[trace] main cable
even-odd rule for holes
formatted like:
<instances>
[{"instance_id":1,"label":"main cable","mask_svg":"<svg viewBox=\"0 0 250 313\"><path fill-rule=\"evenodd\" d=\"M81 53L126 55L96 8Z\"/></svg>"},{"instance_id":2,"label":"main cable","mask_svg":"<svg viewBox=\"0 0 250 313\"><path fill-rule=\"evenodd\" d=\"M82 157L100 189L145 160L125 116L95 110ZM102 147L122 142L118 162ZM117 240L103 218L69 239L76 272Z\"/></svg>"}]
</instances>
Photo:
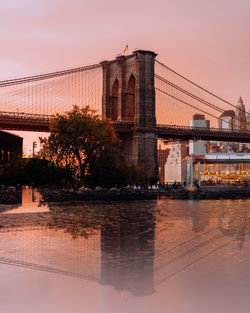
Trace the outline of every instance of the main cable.
<instances>
[{"instance_id":1,"label":"main cable","mask_svg":"<svg viewBox=\"0 0 250 313\"><path fill-rule=\"evenodd\" d=\"M24 83L32 82L42 80L53 78L66 75L84 71L91 70L102 66L98 63L99 64L90 65L88 66L75 68L67 70L53 72L45 74L35 75L21 78L13 79L8 80L0 81L0 87L4 87L16 85Z\"/></svg>"},{"instance_id":2,"label":"main cable","mask_svg":"<svg viewBox=\"0 0 250 313\"><path fill-rule=\"evenodd\" d=\"M237 108L237 106L218 96L201 86L199 85L187 78L177 72L173 70L169 67L167 66L163 63L157 60L154 61L159 64L168 70L185 80L198 88L204 91L212 96L225 103L230 105L231 106L235 108Z\"/></svg>"},{"instance_id":3,"label":"main cable","mask_svg":"<svg viewBox=\"0 0 250 313\"><path fill-rule=\"evenodd\" d=\"M201 109L196 107L195 106L172 95L156 87L155 88L155 89L168 96L171 97L176 100L188 106L193 108L206 114L209 115L214 118L219 119L228 123L228 121L224 120L221 118L216 116Z\"/></svg>"},{"instance_id":4,"label":"main cable","mask_svg":"<svg viewBox=\"0 0 250 313\"><path fill-rule=\"evenodd\" d=\"M221 113L224 113L224 110L217 106L197 96L182 88L174 84L162 77L156 74L155 73L155 77L161 81L161 82L165 83L181 92L194 99L217 111ZM239 121L242 122L246 123L246 125L250 125L250 122L249 122L245 120L240 117L236 117L236 115L234 118ZM208 114L207 112L206 114Z\"/></svg>"}]
</instances>

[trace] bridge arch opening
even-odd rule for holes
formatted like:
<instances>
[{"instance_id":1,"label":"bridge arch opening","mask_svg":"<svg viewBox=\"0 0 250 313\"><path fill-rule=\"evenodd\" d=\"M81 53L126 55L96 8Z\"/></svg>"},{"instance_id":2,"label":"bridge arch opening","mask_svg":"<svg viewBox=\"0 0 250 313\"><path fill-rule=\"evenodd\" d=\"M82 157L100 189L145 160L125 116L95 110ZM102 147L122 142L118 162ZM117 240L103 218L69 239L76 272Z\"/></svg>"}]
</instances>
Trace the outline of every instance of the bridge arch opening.
<instances>
[{"instance_id":1,"label":"bridge arch opening","mask_svg":"<svg viewBox=\"0 0 250 313\"><path fill-rule=\"evenodd\" d=\"M133 121L134 120L135 110L135 88L136 82L135 77L132 73L128 81L126 96L126 101L124 111L124 119L129 121Z\"/></svg>"},{"instance_id":2,"label":"bridge arch opening","mask_svg":"<svg viewBox=\"0 0 250 313\"><path fill-rule=\"evenodd\" d=\"M115 80L112 86L111 92L110 101L109 105L107 109L107 117L112 119L113 120L117 120L118 118L118 96L119 84L118 79L115 79Z\"/></svg>"}]
</instances>

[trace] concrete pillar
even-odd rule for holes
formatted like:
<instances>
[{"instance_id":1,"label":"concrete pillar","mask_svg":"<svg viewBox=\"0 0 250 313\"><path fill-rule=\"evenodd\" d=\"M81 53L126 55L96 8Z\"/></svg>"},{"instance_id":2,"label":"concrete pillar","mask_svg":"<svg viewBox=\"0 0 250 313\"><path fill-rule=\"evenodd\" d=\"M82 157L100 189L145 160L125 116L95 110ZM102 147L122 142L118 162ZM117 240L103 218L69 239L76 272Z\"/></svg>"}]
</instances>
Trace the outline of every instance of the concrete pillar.
<instances>
[{"instance_id":1,"label":"concrete pillar","mask_svg":"<svg viewBox=\"0 0 250 313\"><path fill-rule=\"evenodd\" d=\"M191 154L190 165L190 187L193 187L193 154Z\"/></svg>"},{"instance_id":2,"label":"concrete pillar","mask_svg":"<svg viewBox=\"0 0 250 313\"><path fill-rule=\"evenodd\" d=\"M185 162L185 180L184 181L186 186L188 186L188 157L186 157Z\"/></svg>"},{"instance_id":3,"label":"concrete pillar","mask_svg":"<svg viewBox=\"0 0 250 313\"><path fill-rule=\"evenodd\" d=\"M198 184L200 187L201 184L201 180L200 173L201 165L199 160L198 162Z\"/></svg>"}]
</instances>

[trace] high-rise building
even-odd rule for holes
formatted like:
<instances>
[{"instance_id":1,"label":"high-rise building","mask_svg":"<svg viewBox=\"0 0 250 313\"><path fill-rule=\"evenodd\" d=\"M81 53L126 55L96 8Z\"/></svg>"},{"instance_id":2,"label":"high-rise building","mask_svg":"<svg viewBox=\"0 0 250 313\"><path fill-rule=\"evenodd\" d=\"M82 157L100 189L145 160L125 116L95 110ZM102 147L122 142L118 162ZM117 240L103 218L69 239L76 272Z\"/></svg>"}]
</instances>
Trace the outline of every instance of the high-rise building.
<instances>
[{"instance_id":1,"label":"high-rise building","mask_svg":"<svg viewBox=\"0 0 250 313\"><path fill-rule=\"evenodd\" d=\"M235 112L232 110L226 110L219 116L218 123L218 128L233 130L235 126Z\"/></svg>"},{"instance_id":2,"label":"high-rise building","mask_svg":"<svg viewBox=\"0 0 250 313\"><path fill-rule=\"evenodd\" d=\"M246 126L247 130L250 130L250 107L246 116L246 120L247 124Z\"/></svg>"},{"instance_id":3,"label":"high-rise building","mask_svg":"<svg viewBox=\"0 0 250 313\"><path fill-rule=\"evenodd\" d=\"M0 164L9 161L18 157L18 156L22 156L23 140L23 138L19 136L6 132L0 131Z\"/></svg>"},{"instance_id":4,"label":"high-rise building","mask_svg":"<svg viewBox=\"0 0 250 313\"><path fill-rule=\"evenodd\" d=\"M205 119L205 115L200 114L196 114L193 116L193 120L190 120L189 123L189 127L192 128L210 128L210 121ZM207 143L208 142L199 140L199 141L190 140L189 143L189 154L196 153L206 153L207 151Z\"/></svg>"},{"instance_id":5,"label":"high-rise building","mask_svg":"<svg viewBox=\"0 0 250 313\"><path fill-rule=\"evenodd\" d=\"M183 161L187 155L188 153L188 146L187 142L176 141L172 143L167 159L167 161L165 164L165 183L169 183L178 182L182 183L185 179L185 167L183 163Z\"/></svg>"},{"instance_id":6,"label":"high-rise building","mask_svg":"<svg viewBox=\"0 0 250 313\"><path fill-rule=\"evenodd\" d=\"M165 149L161 149L161 145L158 150L158 157L159 175L159 180L160 184L164 184L165 182L165 164L167 160L169 154L169 150L171 150L167 148Z\"/></svg>"},{"instance_id":7,"label":"high-rise building","mask_svg":"<svg viewBox=\"0 0 250 313\"><path fill-rule=\"evenodd\" d=\"M240 130L245 130L246 128L246 113L245 106L241 97L240 97L237 104L235 115L235 129Z\"/></svg>"}]
</instances>

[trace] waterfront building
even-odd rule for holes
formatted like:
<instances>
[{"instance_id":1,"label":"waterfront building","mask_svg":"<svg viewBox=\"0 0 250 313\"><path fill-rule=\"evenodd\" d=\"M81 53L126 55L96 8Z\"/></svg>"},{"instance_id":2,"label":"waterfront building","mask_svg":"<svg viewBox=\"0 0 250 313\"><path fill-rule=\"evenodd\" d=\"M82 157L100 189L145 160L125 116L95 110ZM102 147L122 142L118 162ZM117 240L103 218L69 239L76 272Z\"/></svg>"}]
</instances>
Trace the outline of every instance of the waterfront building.
<instances>
[{"instance_id":1,"label":"waterfront building","mask_svg":"<svg viewBox=\"0 0 250 313\"><path fill-rule=\"evenodd\" d=\"M165 164L165 183L172 183L176 182L183 183L185 180L185 167L183 163L183 161L188 154L188 143L186 142L177 141L172 144L168 154L167 161Z\"/></svg>"},{"instance_id":2,"label":"waterfront building","mask_svg":"<svg viewBox=\"0 0 250 313\"><path fill-rule=\"evenodd\" d=\"M190 140L189 142L181 141L177 141L173 142L168 155L167 161L165 165L165 183L170 183L177 182L182 183L185 181L186 173L186 155L194 153L207 153L208 149L209 142L201 140ZM189 120L189 128L210 128L210 121L205 119L205 115L199 114L193 114L193 120Z\"/></svg>"},{"instance_id":3,"label":"waterfront building","mask_svg":"<svg viewBox=\"0 0 250 313\"><path fill-rule=\"evenodd\" d=\"M169 153L170 149L169 148L163 149L161 148L161 144L158 151L158 157L159 175L159 180L160 184L164 184L165 182L165 166Z\"/></svg>"},{"instance_id":4,"label":"waterfront building","mask_svg":"<svg viewBox=\"0 0 250 313\"><path fill-rule=\"evenodd\" d=\"M206 141L196 140L190 140L189 143L189 154L194 153L206 153L208 149L208 147L207 149L208 144ZM200 114L196 114L193 116L193 120L190 120L189 123L189 127L192 128L197 128L195 127L202 128L210 128L210 121L205 119L205 115Z\"/></svg>"},{"instance_id":5,"label":"waterfront building","mask_svg":"<svg viewBox=\"0 0 250 313\"><path fill-rule=\"evenodd\" d=\"M186 172L187 174L186 180L192 187L195 182L199 184L204 183L205 185L210 184L214 185L217 184L243 184L247 182L250 183L250 153L207 153L203 154L193 154L187 156L187 163L189 166Z\"/></svg>"},{"instance_id":6,"label":"waterfront building","mask_svg":"<svg viewBox=\"0 0 250 313\"><path fill-rule=\"evenodd\" d=\"M226 110L219 116L218 123L218 128L224 129L233 130L235 126L235 114L234 110Z\"/></svg>"},{"instance_id":7,"label":"waterfront building","mask_svg":"<svg viewBox=\"0 0 250 313\"><path fill-rule=\"evenodd\" d=\"M23 138L19 136L6 132L0 131L0 164L11 160L15 158L19 155L22 155L23 143Z\"/></svg>"}]
</instances>

